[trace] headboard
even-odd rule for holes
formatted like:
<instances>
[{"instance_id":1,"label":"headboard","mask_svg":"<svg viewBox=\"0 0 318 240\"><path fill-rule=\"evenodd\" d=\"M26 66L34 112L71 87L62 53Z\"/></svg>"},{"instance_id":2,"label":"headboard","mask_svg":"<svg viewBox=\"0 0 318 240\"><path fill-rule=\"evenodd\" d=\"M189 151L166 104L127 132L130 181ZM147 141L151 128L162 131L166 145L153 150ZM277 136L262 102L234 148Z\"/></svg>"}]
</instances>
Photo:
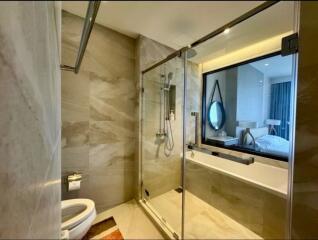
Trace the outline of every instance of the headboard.
<instances>
[{"instance_id":1,"label":"headboard","mask_svg":"<svg viewBox=\"0 0 318 240\"><path fill-rule=\"evenodd\" d=\"M256 139L265 135L268 135L268 127L261 127L257 128L250 128L250 131L254 138ZM240 144L242 141L242 137L243 131L247 128L240 127L236 127L236 138L237 136L240 140ZM249 135L247 138L247 144L250 144L252 141L252 139Z\"/></svg>"}]
</instances>

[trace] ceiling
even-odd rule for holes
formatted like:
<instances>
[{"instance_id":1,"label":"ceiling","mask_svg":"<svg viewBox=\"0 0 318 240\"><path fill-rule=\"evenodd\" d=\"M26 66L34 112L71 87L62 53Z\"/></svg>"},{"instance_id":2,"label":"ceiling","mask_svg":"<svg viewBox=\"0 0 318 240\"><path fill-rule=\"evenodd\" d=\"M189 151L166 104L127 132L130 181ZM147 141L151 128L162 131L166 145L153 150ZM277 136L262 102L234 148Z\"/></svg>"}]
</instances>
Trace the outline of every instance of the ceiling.
<instances>
[{"instance_id":1,"label":"ceiling","mask_svg":"<svg viewBox=\"0 0 318 240\"><path fill-rule=\"evenodd\" d=\"M139 35L143 35L175 49L178 49L188 45L248 11L262 3L264 1L102 1L96 20L96 22L131 37L135 38ZM84 17L87 9L87 2L79 1L62 1L62 8L67 11L79 16Z\"/></svg>"},{"instance_id":2,"label":"ceiling","mask_svg":"<svg viewBox=\"0 0 318 240\"><path fill-rule=\"evenodd\" d=\"M277 56L251 63L249 64L251 65L258 70L263 73L266 77L270 78L287 76L291 76L292 74L292 70L293 66L292 61L292 55L290 55L283 57L279 55Z\"/></svg>"},{"instance_id":3,"label":"ceiling","mask_svg":"<svg viewBox=\"0 0 318 240\"><path fill-rule=\"evenodd\" d=\"M253 45L254 44L259 43L263 41L280 35L289 34L293 31L294 25L294 2L290 1L281 1L273 6L231 28L227 34L223 33L201 44L194 48L198 54L190 60L199 63L203 63L212 59L216 59L218 58ZM281 40L279 38L279 45Z\"/></svg>"}]
</instances>

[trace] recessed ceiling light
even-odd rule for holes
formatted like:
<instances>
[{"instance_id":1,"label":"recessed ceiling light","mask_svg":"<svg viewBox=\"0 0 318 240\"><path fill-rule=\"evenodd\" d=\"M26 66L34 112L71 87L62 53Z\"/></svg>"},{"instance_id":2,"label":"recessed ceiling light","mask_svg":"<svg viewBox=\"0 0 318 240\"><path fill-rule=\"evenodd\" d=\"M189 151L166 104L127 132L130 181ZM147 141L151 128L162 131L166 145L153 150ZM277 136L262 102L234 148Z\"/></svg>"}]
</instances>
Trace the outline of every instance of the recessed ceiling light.
<instances>
[{"instance_id":1,"label":"recessed ceiling light","mask_svg":"<svg viewBox=\"0 0 318 240\"><path fill-rule=\"evenodd\" d=\"M230 28L226 28L224 31L224 34L228 34L230 32Z\"/></svg>"},{"instance_id":2,"label":"recessed ceiling light","mask_svg":"<svg viewBox=\"0 0 318 240\"><path fill-rule=\"evenodd\" d=\"M269 64L267 63L264 64L265 66L269 66Z\"/></svg>"}]
</instances>

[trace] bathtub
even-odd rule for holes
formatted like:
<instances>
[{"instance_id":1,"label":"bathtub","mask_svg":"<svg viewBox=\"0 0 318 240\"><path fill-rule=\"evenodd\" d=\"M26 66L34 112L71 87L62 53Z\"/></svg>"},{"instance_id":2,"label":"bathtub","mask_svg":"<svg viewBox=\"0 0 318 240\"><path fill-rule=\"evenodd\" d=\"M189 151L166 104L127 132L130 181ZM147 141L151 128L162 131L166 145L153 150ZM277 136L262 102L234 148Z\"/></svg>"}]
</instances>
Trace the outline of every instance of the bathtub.
<instances>
[{"instance_id":1,"label":"bathtub","mask_svg":"<svg viewBox=\"0 0 318 240\"><path fill-rule=\"evenodd\" d=\"M279 196L285 198L287 197L288 181L288 169L283 168L261 163L256 161L252 164L246 165L222 158L205 153L193 150L194 156L191 151L186 151L186 160L196 164L200 165L209 169L236 179L252 185Z\"/></svg>"}]
</instances>

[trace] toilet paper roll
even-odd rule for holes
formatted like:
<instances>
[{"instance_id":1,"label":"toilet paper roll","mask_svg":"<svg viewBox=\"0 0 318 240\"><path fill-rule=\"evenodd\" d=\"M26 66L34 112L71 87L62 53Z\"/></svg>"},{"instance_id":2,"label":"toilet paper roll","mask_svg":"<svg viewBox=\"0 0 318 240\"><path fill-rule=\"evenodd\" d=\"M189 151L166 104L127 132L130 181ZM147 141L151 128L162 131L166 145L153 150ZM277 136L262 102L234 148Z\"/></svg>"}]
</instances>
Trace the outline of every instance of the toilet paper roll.
<instances>
[{"instance_id":1,"label":"toilet paper roll","mask_svg":"<svg viewBox=\"0 0 318 240\"><path fill-rule=\"evenodd\" d=\"M80 180L78 181L74 181L68 182L68 191L72 191L80 189L81 180L80 182Z\"/></svg>"}]
</instances>

